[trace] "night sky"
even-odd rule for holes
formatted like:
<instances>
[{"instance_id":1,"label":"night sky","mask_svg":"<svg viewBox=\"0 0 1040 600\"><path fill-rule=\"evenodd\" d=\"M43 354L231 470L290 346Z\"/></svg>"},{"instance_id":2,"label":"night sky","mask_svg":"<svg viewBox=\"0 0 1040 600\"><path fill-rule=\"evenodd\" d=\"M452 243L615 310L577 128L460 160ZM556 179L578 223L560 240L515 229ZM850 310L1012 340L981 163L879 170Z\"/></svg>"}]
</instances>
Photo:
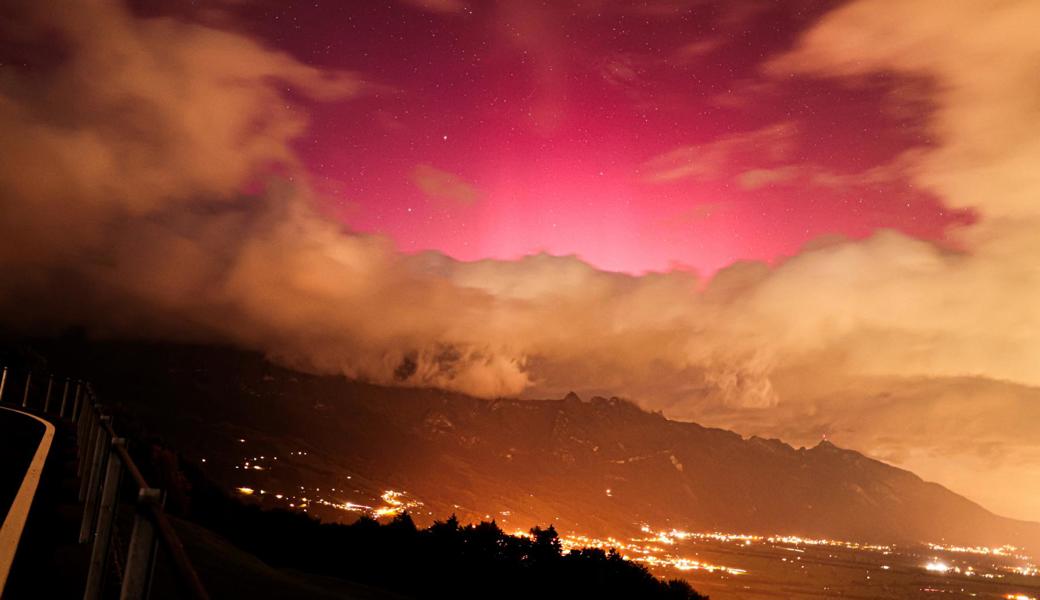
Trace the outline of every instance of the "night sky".
<instances>
[{"instance_id":1,"label":"night sky","mask_svg":"<svg viewBox=\"0 0 1040 600\"><path fill-rule=\"evenodd\" d=\"M807 242L827 234L861 238L885 227L926 239L941 240L949 226L970 221L972 212L946 209L940 199L917 188L891 164L900 153L929 144L921 80L884 74L854 82L765 76L762 62L784 49L834 2L527 2L471 3L440 0L425 2L250 2L219 16L221 22L254 35L308 63L358 73L371 87L350 105L321 103L310 106L311 128L295 143L307 168L327 195L328 209L355 230L388 234L402 251L437 249L462 260L515 258L537 252L577 256L600 268L635 273L683 268L708 274L739 259L773 260L794 254Z\"/></svg>"}]
</instances>

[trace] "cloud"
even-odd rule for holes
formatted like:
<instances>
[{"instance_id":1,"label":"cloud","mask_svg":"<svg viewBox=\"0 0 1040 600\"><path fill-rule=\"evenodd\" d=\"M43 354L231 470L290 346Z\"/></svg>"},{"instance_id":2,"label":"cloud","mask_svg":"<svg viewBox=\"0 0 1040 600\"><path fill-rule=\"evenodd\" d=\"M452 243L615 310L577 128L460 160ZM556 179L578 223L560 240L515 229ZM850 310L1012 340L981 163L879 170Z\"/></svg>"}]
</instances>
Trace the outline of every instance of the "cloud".
<instances>
[{"instance_id":1,"label":"cloud","mask_svg":"<svg viewBox=\"0 0 1040 600\"><path fill-rule=\"evenodd\" d=\"M743 188L749 190L753 190L772 185L789 182L798 176L800 171L799 167L791 165L774 168L762 168L750 169L741 173L737 179L739 185Z\"/></svg>"},{"instance_id":2,"label":"cloud","mask_svg":"<svg viewBox=\"0 0 1040 600\"><path fill-rule=\"evenodd\" d=\"M751 191L769 187L799 185L808 188L816 187L843 190L892 184L905 180L908 173L915 167L919 151L909 150L893 159L866 169L850 172L840 172L812 163L785 164L780 166L761 168L750 168L736 175L736 180L740 188Z\"/></svg>"},{"instance_id":3,"label":"cloud","mask_svg":"<svg viewBox=\"0 0 1040 600\"><path fill-rule=\"evenodd\" d=\"M419 189L432 198L449 201L465 205L473 204L480 196L479 191L472 185L456 175L436 168L427 164L420 164L412 171L412 180Z\"/></svg>"},{"instance_id":4,"label":"cloud","mask_svg":"<svg viewBox=\"0 0 1040 600\"><path fill-rule=\"evenodd\" d=\"M711 95L708 101L714 106L724 109L747 111L753 111L760 103L775 102L778 94L783 88L779 81L757 77L734 80L724 91Z\"/></svg>"},{"instance_id":5,"label":"cloud","mask_svg":"<svg viewBox=\"0 0 1040 600\"><path fill-rule=\"evenodd\" d=\"M683 179L708 180L719 178L734 164L752 158L757 161L779 162L789 157L793 148L797 129L793 123L781 122L755 130L724 135L705 143L680 147L649 160L640 169L646 181L656 183L670 182Z\"/></svg>"},{"instance_id":6,"label":"cloud","mask_svg":"<svg viewBox=\"0 0 1040 600\"><path fill-rule=\"evenodd\" d=\"M711 54L722 46L725 42L724 36L711 36L692 42L684 44L675 50L674 55L676 60L680 61L680 63L691 63L696 62Z\"/></svg>"},{"instance_id":7,"label":"cloud","mask_svg":"<svg viewBox=\"0 0 1040 600\"><path fill-rule=\"evenodd\" d=\"M920 185L939 195L949 206L974 209L980 216L979 224L959 232L966 253L925 255L910 248L898 263L893 259L876 267L896 278L900 271L895 265L918 261L931 266L899 281L897 314L910 319L919 314L926 322L951 317L942 327L950 344L934 350L933 365L974 354L980 343L1010 361L1002 373L983 367L984 358L969 360L962 373L988 374L1033 385L1039 383L1027 363L1040 364L1040 318L1027 306L1040 296L1040 275L1035 267L1040 253L1040 205L1035 201L1040 189L1040 174L1031 166L1040 162L1040 110L1030 99L1036 95L1025 75L1040 66L1040 43L1027 24L1040 15L1040 6L1030 2L963 2L954 9L941 2L900 3L881 0L860 0L831 12L806 33L794 49L768 63L767 71L781 77L794 73L827 77L856 78L883 71L930 80L936 107L927 124L938 143L901 157L899 169ZM884 167L869 177L885 179L891 175ZM921 308L934 311L930 317L919 313ZM877 283L886 283L881 270Z\"/></svg>"},{"instance_id":8,"label":"cloud","mask_svg":"<svg viewBox=\"0 0 1040 600\"><path fill-rule=\"evenodd\" d=\"M833 77L856 78L879 72L893 72L910 78L919 77L934 81L935 111L928 124L940 143L920 160L918 179L955 207L981 208L991 217L1036 217L1040 210L1034 195L1040 184L1040 173L1025 166L1040 154L1040 140L1036 135L1037 109L1029 76L1037 68L1037 41L1030 25L1040 16L1040 4L1024 1L1005 2L977 0L958 3L956 7L937 1L902 3L895 0L857 1L830 13L808 31L794 50L771 61L767 70L779 76L796 73Z\"/></svg>"},{"instance_id":9,"label":"cloud","mask_svg":"<svg viewBox=\"0 0 1040 600\"><path fill-rule=\"evenodd\" d=\"M606 82L612 85L620 87L635 86L641 84L641 77L636 65L636 61L630 56L618 55L604 62L601 68L601 75Z\"/></svg>"},{"instance_id":10,"label":"cloud","mask_svg":"<svg viewBox=\"0 0 1040 600\"><path fill-rule=\"evenodd\" d=\"M105 242L104 228L121 219L143 219L178 206L186 208L200 193L218 201L231 201L250 179L261 176L267 165L278 163L296 166L297 160L287 144L306 127L306 119L283 102L286 89L321 100L358 94L364 83L349 74L323 72L241 36L169 19L135 19L117 4L72 2L56 7L24 1L13 5L27 44L44 42L49 29L64 42L69 59L42 70L46 77L14 77L17 66L3 82L0 121L5 134L0 141L0 185L7 196L16 200L3 213L1 226L9 235L4 250L20 250L18 261L52 262L55 251L69 258Z\"/></svg>"},{"instance_id":11,"label":"cloud","mask_svg":"<svg viewBox=\"0 0 1040 600\"><path fill-rule=\"evenodd\" d=\"M323 214L291 144L309 125L297 97L344 102L369 86L356 74L321 71L242 35L177 20L139 18L115 2L79 1L54 7L32 2L16 3L17 47L59 40L66 52L29 72L13 66L0 82L0 194L0 270L19 274L0 290L0 309L5 325L40 332L81 324L96 336L164 337L234 343L298 368L398 385L441 387L482 396L555 394L571 389L628 395L667 414L772 430L786 436L806 435L806 414L817 427L836 424L844 431L885 413L882 430L853 439L897 460L915 461L943 477L955 477L921 455L944 448L938 440L994 438L1024 404L993 402L999 392L979 393L977 405L954 400L965 378L999 380L1032 390L1040 385L1040 239L1039 235L1040 127L1032 84L1040 43L1028 26L1040 20L1036 2L916 3L857 0L826 15L794 48L767 66L773 76L859 77L891 71L934 80L933 146L904 157L901 169L952 206L975 208L981 221L959 233L955 250L885 230L863 240L816 244L774 267L755 262L733 264L706 282L685 271L634 276L599 271L573 257L531 256L513 261L459 262L436 253L401 255L383 237L353 233ZM794 127L783 124L675 150L646 164L651 181L714 177L786 165ZM912 386L913 400L881 406L859 381L946 381L941 406L925 402L933 388ZM430 166L418 172L437 193L458 196L455 180ZM914 443L918 425L942 409L944 429L927 430L928 442ZM1040 442L1022 438L1011 456L1034 461ZM764 150L765 164L745 165L745 154ZM1014 510L1040 517L1040 506L1022 501ZM981 445L970 452L973 462L996 455ZM1017 473L1004 460L993 472ZM1014 494L1040 497L1035 487ZM972 427L984 415L985 433ZM1010 498L1015 481L1000 489Z\"/></svg>"},{"instance_id":12,"label":"cloud","mask_svg":"<svg viewBox=\"0 0 1040 600\"><path fill-rule=\"evenodd\" d=\"M455 13L460 13L466 10L467 5L460 0L401 0L407 4L429 12L448 14Z\"/></svg>"}]
</instances>

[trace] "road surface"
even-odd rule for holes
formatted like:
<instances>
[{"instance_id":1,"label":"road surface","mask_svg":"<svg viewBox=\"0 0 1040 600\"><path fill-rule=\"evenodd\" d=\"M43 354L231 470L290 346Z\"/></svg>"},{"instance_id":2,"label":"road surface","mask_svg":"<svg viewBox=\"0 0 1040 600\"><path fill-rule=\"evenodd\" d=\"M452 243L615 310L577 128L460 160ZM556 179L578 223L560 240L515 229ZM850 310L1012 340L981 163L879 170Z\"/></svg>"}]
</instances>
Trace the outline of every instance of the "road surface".
<instances>
[{"instance_id":1,"label":"road surface","mask_svg":"<svg viewBox=\"0 0 1040 600\"><path fill-rule=\"evenodd\" d=\"M54 426L26 413L5 407L0 407L0 594L3 591L39 481L54 433Z\"/></svg>"}]
</instances>

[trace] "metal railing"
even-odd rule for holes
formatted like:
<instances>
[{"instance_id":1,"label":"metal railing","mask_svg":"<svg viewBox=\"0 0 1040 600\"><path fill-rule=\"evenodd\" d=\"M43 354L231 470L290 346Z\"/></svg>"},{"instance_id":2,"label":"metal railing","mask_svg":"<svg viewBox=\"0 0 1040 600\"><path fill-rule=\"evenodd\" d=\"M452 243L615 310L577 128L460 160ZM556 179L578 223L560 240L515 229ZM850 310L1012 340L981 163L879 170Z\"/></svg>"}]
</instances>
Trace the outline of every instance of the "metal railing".
<instances>
[{"instance_id":1,"label":"metal railing","mask_svg":"<svg viewBox=\"0 0 1040 600\"><path fill-rule=\"evenodd\" d=\"M100 600L109 575L114 569L120 584L120 600L148 598L160 543L171 563L186 596L199 600L208 600L209 596L190 560L170 520L163 509L162 492L150 486L127 450L126 440L117 435L112 425L112 419L98 402L91 385L83 381L49 375L45 392L37 410L52 416L52 405L57 404L58 421L68 418L75 426L77 453L78 499L84 506L78 537L79 544L90 544L91 552L83 600ZM113 544L121 511L132 513L132 527L128 544ZM31 370L26 375L20 406L30 408L33 380ZM0 377L0 403L9 385L8 368L4 367ZM128 475L136 495L127 502L123 482L124 475ZM56 393L56 386L61 388L60 396Z\"/></svg>"},{"instance_id":2,"label":"metal railing","mask_svg":"<svg viewBox=\"0 0 1040 600\"><path fill-rule=\"evenodd\" d=\"M79 404L82 382L68 378L57 378L52 374L48 376L46 391L39 412L50 416L54 416L51 409L52 399L56 400L58 396L52 394L55 388L55 381L61 387L60 402L60 407L57 415L59 419L64 419L69 406L70 394L70 385L75 384L73 401L75 405ZM22 391L20 404L21 408L29 408L30 394L33 384L33 371L27 371L25 382ZM0 373L0 402L3 402L8 386L8 367L3 367ZM73 412L71 419L75 420L76 416Z\"/></svg>"}]
</instances>

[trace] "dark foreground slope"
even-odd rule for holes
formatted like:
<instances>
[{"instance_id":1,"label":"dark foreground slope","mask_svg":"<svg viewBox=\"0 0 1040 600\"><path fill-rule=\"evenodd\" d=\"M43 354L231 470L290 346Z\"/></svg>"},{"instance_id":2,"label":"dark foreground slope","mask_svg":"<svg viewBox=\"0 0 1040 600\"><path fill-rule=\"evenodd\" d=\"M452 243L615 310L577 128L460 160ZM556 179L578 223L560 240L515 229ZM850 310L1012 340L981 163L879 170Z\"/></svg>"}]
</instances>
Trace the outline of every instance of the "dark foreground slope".
<instances>
[{"instance_id":1,"label":"dark foreground slope","mask_svg":"<svg viewBox=\"0 0 1040 600\"><path fill-rule=\"evenodd\" d=\"M313 377L274 367L257 356L228 350L182 346L93 345L90 365L83 365L97 382L99 396L122 403L194 459L206 458L209 475L229 485L271 490L325 489L321 496L335 503L377 504L382 490L401 490L424 504L412 512L420 523L455 512L466 521L493 516L507 531L551 522L564 529L612 535L642 523L691 529L830 536L867 541L915 541L1040 547L1040 525L1003 518L946 489L907 472L824 442L811 449L795 449L777 440L745 439L734 433L666 419L618 399L507 400L487 401L439 391L376 387L333 377ZM353 520L359 515L310 504L325 519ZM243 462L260 455L281 457L277 464L267 459L262 471L246 470Z\"/></svg>"}]
</instances>

